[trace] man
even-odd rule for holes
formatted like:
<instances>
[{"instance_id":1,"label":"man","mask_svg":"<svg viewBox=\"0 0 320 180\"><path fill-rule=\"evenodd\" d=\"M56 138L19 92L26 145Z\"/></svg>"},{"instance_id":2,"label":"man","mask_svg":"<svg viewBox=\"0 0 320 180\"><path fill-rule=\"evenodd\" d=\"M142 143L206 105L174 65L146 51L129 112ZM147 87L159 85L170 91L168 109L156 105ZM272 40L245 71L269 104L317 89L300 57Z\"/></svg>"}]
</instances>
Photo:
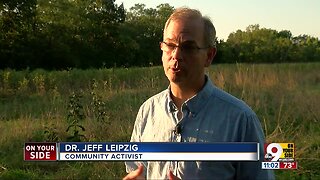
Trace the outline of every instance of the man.
<instances>
[{"instance_id":1,"label":"man","mask_svg":"<svg viewBox=\"0 0 320 180\"><path fill-rule=\"evenodd\" d=\"M163 66L165 74L170 82L170 86L165 90L149 99L141 106L136 119L131 139L132 142L249 142L260 142L260 151L263 152L264 135L259 120L255 114L244 102L217 88L205 74L205 68L209 66L216 53L215 42L215 29L211 21L207 18L202 16L199 11L187 8L179 8L174 11L167 21L164 28L163 41L160 45L163 52L162 57ZM129 173L124 179L226 179L274 179L272 172L265 170L261 170L261 162L210 162L190 161L186 162L182 161L166 161L152 162L126 162L126 168Z\"/></svg>"}]
</instances>

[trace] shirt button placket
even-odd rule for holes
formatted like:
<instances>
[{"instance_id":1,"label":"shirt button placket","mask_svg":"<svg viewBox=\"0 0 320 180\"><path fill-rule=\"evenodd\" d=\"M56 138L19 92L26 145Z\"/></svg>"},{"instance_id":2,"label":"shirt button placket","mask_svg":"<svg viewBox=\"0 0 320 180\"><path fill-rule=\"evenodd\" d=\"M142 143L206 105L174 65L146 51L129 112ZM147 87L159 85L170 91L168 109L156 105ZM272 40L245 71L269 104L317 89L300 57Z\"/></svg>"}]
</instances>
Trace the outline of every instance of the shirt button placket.
<instances>
[{"instance_id":1,"label":"shirt button placket","mask_svg":"<svg viewBox=\"0 0 320 180\"><path fill-rule=\"evenodd\" d=\"M177 134L176 137L176 142L181 142L181 138L182 140L181 135L182 134Z\"/></svg>"}]
</instances>

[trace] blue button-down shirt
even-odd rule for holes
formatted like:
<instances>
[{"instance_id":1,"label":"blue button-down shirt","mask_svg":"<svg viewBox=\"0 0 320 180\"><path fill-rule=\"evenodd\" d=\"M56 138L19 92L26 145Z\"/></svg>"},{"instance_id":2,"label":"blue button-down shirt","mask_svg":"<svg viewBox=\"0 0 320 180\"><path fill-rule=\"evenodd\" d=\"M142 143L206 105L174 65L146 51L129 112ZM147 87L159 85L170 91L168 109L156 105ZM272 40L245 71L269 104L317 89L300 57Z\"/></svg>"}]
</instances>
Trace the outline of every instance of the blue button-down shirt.
<instances>
[{"instance_id":1,"label":"blue button-down shirt","mask_svg":"<svg viewBox=\"0 0 320 180\"><path fill-rule=\"evenodd\" d=\"M138 113L131 138L131 142L260 142L260 159L263 159L263 151L264 135L259 121L255 113L242 101L214 86L207 76L206 83L202 90L194 96L182 104L182 118L178 120L178 110L170 96L170 87L158 94L150 98L145 102L141 106ZM137 164L143 164L145 168L144 175L147 179L166 179L169 168L178 177L184 179L274 179L273 172L261 169L261 161L255 162L239 162L191 161L163 161L157 162L152 161L148 162L126 162L126 168L127 172L137 169Z\"/></svg>"}]
</instances>

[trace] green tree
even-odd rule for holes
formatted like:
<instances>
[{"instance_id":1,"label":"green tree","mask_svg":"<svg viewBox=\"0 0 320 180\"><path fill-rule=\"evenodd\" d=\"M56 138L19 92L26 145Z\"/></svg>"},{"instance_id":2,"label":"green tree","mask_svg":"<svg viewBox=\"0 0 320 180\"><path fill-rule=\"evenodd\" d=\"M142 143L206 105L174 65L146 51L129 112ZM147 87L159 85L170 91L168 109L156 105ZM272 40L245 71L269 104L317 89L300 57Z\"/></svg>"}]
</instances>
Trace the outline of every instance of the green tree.
<instances>
[{"instance_id":1,"label":"green tree","mask_svg":"<svg viewBox=\"0 0 320 180\"><path fill-rule=\"evenodd\" d=\"M306 62L311 61L319 61L320 54L319 53L320 42L318 38L312 37L308 35L300 35L292 38L293 43L293 47L292 50L289 55L291 60L296 61L304 61Z\"/></svg>"},{"instance_id":2,"label":"green tree","mask_svg":"<svg viewBox=\"0 0 320 180\"><path fill-rule=\"evenodd\" d=\"M120 48L117 43L118 35L119 37L118 28L119 24L124 22L125 17L123 5L117 6L113 0L72 1L64 0L46 1L44 0L39 3L39 19L43 26L43 31L45 35L46 43L47 47L44 56L47 57L51 57L54 63L49 66L58 67L60 63L68 66L81 68L96 67L100 67L103 65L112 65L116 58L117 48Z\"/></svg>"},{"instance_id":3,"label":"green tree","mask_svg":"<svg viewBox=\"0 0 320 180\"><path fill-rule=\"evenodd\" d=\"M1 25L0 34L0 53L3 60L0 64L0 68L9 67L18 67L28 62L25 59L32 57L31 49L27 46L28 42L32 41L32 38L29 33L33 33L36 27L35 16L36 4L36 0L5 0L0 2L0 27Z\"/></svg>"},{"instance_id":4,"label":"green tree","mask_svg":"<svg viewBox=\"0 0 320 180\"><path fill-rule=\"evenodd\" d=\"M227 41L228 47L231 48L232 57L236 57L239 62L252 62L256 63L265 62L284 62L289 60L290 58L289 54L292 49L292 35L290 31L285 30L278 32L275 30L265 28L261 28L258 24L254 25L251 25L246 28L246 31L239 30L235 32L230 34Z\"/></svg>"},{"instance_id":5,"label":"green tree","mask_svg":"<svg viewBox=\"0 0 320 180\"><path fill-rule=\"evenodd\" d=\"M92 0L88 1L80 0L73 1L65 0L34 0L28 1L26 0L2 1L0 12L1 17L0 22L2 27L0 36L1 40L0 44L1 48L0 52L5 62L0 64L4 67L23 68L29 67L34 68L40 67L49 69L58 68L79 67L77 68L100 67L104 64L112 65L117 59L117 54L122 47L118 44L119 32L118 26L125 21L125 13L123 5L117 6L114 0Z\"/></svg>"},{"instance_id":6,"label":"green tree","mask_svg":"<svg viewBox=\"0 0 320 180\"><path fill-rule=\"evenodd\" d=\"M127 13L127 19L122 29L122 35L127 34L123 38L128 42L127 46L130 51L132 55L127 62L127 65L134 65L138 66L145 65L159 65L160 63L161 52L159 48L159 43L162 39L163 34L163 29L165 22L174 9L173 7L168 4L163 4L159 5L156 9L150 8L146 8L144 4L135 4Z\"/></svg>"}]
</instances>

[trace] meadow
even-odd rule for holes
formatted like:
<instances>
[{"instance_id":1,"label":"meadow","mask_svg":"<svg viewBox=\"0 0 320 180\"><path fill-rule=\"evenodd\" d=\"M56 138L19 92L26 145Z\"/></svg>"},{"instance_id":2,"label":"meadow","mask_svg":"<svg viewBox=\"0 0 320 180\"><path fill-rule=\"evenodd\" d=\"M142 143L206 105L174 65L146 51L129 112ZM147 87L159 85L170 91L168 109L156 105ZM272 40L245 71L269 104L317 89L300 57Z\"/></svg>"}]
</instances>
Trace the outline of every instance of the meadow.
<instances>
[{"instance_id":1,"label":"meadow","mask_svg":"<svg viewBox=\"0 0 320 180\"><path fill-rule=\"evenodd\" d=\"M99 141L103 142L114 141L124 142L129 140L138 109L143 102L151 96L167 88L168 82L161 67L92 69L86 70L73 69L61 71L29 70L18 71L12 70L0 70L0 179L119 179L126 175L123 162L23 162L23 147L25 142L62 141L76 140L87 141ZM296 147L295 155L298 163L298 170L275 171L276 177L280 179L320 179L320 70L320 63L291 63L287 64L224 64L212 65L207 72L215 85L243 100L256 112L260 120L268 142L294 142Z\"/></svg>"}]
</instances>

